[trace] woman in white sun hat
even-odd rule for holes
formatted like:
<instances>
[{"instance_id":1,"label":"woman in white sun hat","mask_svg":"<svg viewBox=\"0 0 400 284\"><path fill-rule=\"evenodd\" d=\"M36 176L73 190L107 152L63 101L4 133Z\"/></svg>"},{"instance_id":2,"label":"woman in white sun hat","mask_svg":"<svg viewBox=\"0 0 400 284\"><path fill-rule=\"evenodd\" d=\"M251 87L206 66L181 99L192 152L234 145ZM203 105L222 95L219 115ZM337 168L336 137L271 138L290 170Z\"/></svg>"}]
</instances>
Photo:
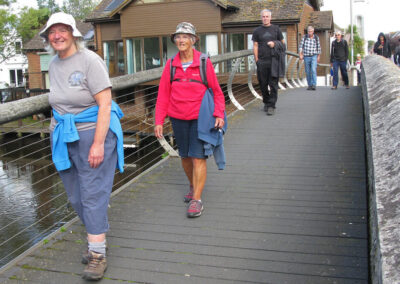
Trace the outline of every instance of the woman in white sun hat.
<instances>
[{"instance_id":1,"label":"woman in white sun hat","mask_svg":"<svg viewBox=\"0 0 400 284\"><path fill-rule=\"evenodd\" d=\"M122 131L119 119L123 116L121 109L111 100L111 84L105 63L97 54L83 47L82 40L82 35L76 27L75 19L71 15L60 12L51 15L44 29L40 32L40 36L44 38L49 48L55 55L51 61L49 67L50 89L49 102L54 111L50 126L53 161L63 182L69 201L87 230L88 249L83 256L82 262L88 264L83 272L83 278L90 280L98 280L102 278L107 267L106 258L106 233L109 228L107 212L116 166L123 172L123 150Z\"/></svg>"}]
</instances>

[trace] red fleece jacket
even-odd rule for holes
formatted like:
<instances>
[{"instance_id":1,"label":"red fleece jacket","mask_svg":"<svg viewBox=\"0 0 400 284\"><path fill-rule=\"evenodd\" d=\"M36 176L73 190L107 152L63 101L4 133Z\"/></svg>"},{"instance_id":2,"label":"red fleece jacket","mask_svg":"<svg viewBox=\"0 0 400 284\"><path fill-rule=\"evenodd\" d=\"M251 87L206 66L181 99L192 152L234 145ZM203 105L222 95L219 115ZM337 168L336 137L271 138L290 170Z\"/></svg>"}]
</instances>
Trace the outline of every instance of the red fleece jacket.
<instances>
[{"instance_id":1,"label":"red fleece jacket","mask_svg":"<svg viewBox=\"0 0 400 284\"><path fill-rule=\"evenodd\" d=\"M201 82L200 69L200 57L201 53L193 48L193 63L184 71L181 63L179 54L175 56L172 65L176 67L176 70L174 79L180 79L180 81L174 81L170 83L170 59L167 61L161 77L155 111L155 125L163 125L165 117L167 116L183 120L192 120L198 118L200 108L203 96L206 90L206 85L196 82L189 82L189 78ZM214 117L224 118L225 102L224 96L219 84L211 61L207 58L207 77L209 88L211 88L214 94L214 102L215 104Z\"/></svg>"}]
</instances>

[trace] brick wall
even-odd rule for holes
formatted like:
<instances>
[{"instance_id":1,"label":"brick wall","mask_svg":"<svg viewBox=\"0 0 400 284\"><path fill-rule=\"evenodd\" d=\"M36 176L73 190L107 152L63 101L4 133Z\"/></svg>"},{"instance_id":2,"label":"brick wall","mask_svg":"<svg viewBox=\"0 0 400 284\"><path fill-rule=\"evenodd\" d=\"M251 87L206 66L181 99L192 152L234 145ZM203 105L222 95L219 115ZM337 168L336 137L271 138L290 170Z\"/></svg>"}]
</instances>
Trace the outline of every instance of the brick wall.
<instances>
[{"instance_id":1,"label":"brick wall","mask_svg":"<svg viewBox=\"0 0 400 284\"><path fill-rule=\"evenodd\" d=\"M27 53L28 63L28 67L29 85L29 89L33 89L37 88L42 89L44 88L42 78L42 74L40 66L40 56L37 54L33 52L29 52Z\"/></svg>"}]
</instances>

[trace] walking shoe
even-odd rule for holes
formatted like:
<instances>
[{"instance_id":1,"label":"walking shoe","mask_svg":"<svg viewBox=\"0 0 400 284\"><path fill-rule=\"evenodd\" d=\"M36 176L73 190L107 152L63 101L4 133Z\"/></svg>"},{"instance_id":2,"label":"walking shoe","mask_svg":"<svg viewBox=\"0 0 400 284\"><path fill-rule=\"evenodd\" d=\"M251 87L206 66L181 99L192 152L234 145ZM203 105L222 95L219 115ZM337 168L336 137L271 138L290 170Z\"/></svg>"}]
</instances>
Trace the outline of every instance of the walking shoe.
<instances>
[{"instance_id":1,"label":"walking shoe","mask_svg":"<svg viewBox=\"0 0 400 284\"><path fill-rule=\"evenodd\" d=\"M104 275L105 270L106 272L107 266L106 259L105 255L96 253L92 251L89 251L89 261L86 267L83 272L82 277L83 279L88 280L100 280Z\"/></svg>"},{"instance_id":2,"label":"walking shoe","mask_svg":"<svg viewBox=\"0 0 400 284\"><path fill-rule=\"evenodd\" d=\"M312 90L312 86L308 86L307 90Z\"/></svg>"},{"instance_id":3,"label":"walking shoe","mask_svg":"<svg viewBox=\"0 0 400 284\"><path fill-rule=\"evenodd\" d=\"M311 90L315 90L314 91L316 90L316 86L314 84L311 88Z\"/></svg>"},{"instance_id":4,"label":"walking shoe","mask_svg":"<svg viewBox=\"0 0 400 284\"><path fill-rule=\"evenodd\" d=\"M337 90L337 86L334 86L330 89L334 90Z\"/></svg>"},{"instance_id":5,"label":"walking shoe","mask_svg":"<svg viewBox=\"0 0 400 284\"><path fill-rule=\"evenodd\" d=\"M184 202L186 203L190 202L193 198L193 186L190 186L189 192L184 196Z\"/></svg>"},{"instance_id":6,"label":"walking shoe","mask_svg":"<svg viewBox=\"0 0 400 284\"><path fill-rule=\"evenodd\" d=\"M268 108L266 104L265 103L263 108L264 112L267 112Z\"/></svg>"},{"instance_id":7,"label":"walking shoe","mask_svg":"<svg viewBox=\"0 0 400 284\"><path fill-rule=\"evenodd\" d=\"M275 108L271 107L268 107L267 114L269 116L270 116L275 114Z\"/></svg>"},{"instance_id":8,"label":"walking shoe","mask_svg":"<svg viewBox=\"0 0 400 284\"><path fill-rule=\"evenodd\" d=\"M188 207L187 212L187 217L191 218L198 217L202 214L202 212L204 209L201 201L199 200L191 200Z\"/></svg>"},{"instance_id":9,"label":"walking shoe","mask_svg":"<svg viewBox=\"0 0 400 284\"><path fill-rule=\"evenodd\" d=\"M84 264L88 264L89 260L89 251L87 248L82 254L82 256L81 263ZM106 243L106 252L108 251L108 247Z\"/></svg>"},{"instance_id":10,"label":"walking shoe","mask_svg":"<svg viewBox=\"0 0 400 284\"><path fill-rule=\"evenodd\" d=\"M347 88L345 89L350 89L350 86L348 85L344 86Z\"/></svg>"}]
</instances>

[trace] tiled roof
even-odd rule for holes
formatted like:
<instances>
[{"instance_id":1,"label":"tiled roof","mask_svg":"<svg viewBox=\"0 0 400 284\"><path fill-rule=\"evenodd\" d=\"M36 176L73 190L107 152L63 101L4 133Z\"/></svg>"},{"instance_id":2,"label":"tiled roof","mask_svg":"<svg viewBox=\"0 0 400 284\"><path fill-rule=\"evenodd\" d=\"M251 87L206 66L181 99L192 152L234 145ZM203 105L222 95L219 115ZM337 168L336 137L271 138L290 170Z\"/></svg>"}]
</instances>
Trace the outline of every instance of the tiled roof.
<instances>
[{"instance_id":1,"label":"tiled roof","mask_svg":"<svg viewBox=\"0 0 400 284\"><path fill-rule=\"evenodd\" d=\"M311 13L307 23L306 26L310 25L314 27L315 30L334 30L333 16L332 11L315 11Z\"/></svg>"},{"instance_id":2,"label":"tiled roof","mask_svg":"<svg viewBox=\"0 0 400 284\"><path fill-rule=\"evenodd\" d=\"M85 20L88 21L93 21L105 19L109 19L118 11L129 4L131 2L133 2L133 0L128 0L122 1L120 5L119 5L112 11L105 11L105 9L115 0L104 0L99 3L99 4L93 11ZM210 0L210 1L224 9L234 9L239 7L235 7L234 1L228 0Z\"/></svg>"},{"instance_id":3,"label":"tiled roof","mask_svg":"<svg viewBox=\"0 0 400 284\"><path fill-rule=\"evenodd\" d=\"M300 20L304 3L308 2L313 6L315 10L319 10L320 0L241 0L209 0L213 3L228 11L223 18L223 23L231 23L254 22L260 21L260 11L266 8L272 10L272 20ZM104 11L114 0L103 0L86 19L86 21L94 21L111 19L119 10L133 2L135 0L125 0L112 11Z\"/></svg>"},{"instance_id":4,"label":"tiled roof","mask_svg":"<svg viewBox=\"0 0 400 284\"><path fill-rule=\"evenodd\" d=\"M108 17L111 11L104 11L109 4L115 0L103 0L98 4L92 12L85 20L87 21L105 18L109 18Z\"/></svg>"},{"instance_id":5,"label":"tiled roof","mask_svg":"<svg viewBox=\"0 0 400 284\"><path fill-rule=\"evenodd\" d=\"M241 8L235 13L228 13L224 16L223 20L223 24L229 23L252 22L257 22L261 20L260 15L261 10L266 9L271 10L272 14L272 21L281 20L300 20L305 0L229 0L232 4Z\"/></svg>"},{"instance_id":6,"label":"tiled roof","mask_svg":"<svg viewBox=\"0 0 400 284\"><path fill-rule=\"evenodd\" d=\"M40 51L45 49L45 44L43 40L39 35L39 31L32 39L23 46L23 50L36 50ZM84 36L91 30L93 30L93 25L90 23L88 23L77 21L77 27L80 32ZM41 31L44 27L43 27L39 30Z\"/></svg>"},{"instance_id":7,"label":"tiled roof","mask_svg":"<svg viewBox=\"0 0 400 284\"><path fill-rule=\"evenodd\" d=\"M230 7L234 7L239 8L235 6L232 1L226 0L210 0L213 2L217 5L223 7L224 9L228 9Z\"/></svg>"}]
</instances>

